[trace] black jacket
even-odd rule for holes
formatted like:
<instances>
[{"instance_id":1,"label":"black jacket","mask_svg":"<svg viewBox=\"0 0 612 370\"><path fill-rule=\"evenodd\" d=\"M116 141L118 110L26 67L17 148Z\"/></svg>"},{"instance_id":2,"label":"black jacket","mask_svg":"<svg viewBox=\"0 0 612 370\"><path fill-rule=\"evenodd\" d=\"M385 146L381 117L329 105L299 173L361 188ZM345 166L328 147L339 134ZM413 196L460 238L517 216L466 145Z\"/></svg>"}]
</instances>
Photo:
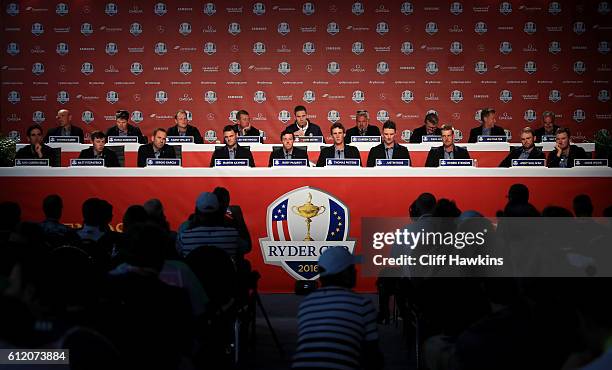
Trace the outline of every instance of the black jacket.
<instances>
[{"instance_id":1,"label":"black jacket","mask_svg":"<svg viewBox=\"0 0 612 370\"><path fill-rule=\"evenodd\" d=\"M499 165L499 167L511 167L512 161L514 159L518 159L522 152L522 146L517 148L512 148L509 154ZM529 155L528 159L545 159L546 157L544 153L538 148L534 147L531 151Z\"/></svg>"},{"instance_id":2,"label":"black jacket","mask_svg":"<svg viewBox=\"0 0 612 370\"><path fill-rule=\"evenodd\" d=\"M236 149L235 159L249 159L249 167L255 167L255 163L252 154L250 150L237 144ZM211 158L210 167L214 167L215 159L229 159L229 153L227 145L221 148L215 149L215 150Z\"/></svg>"},{"instance_id":3,"label":"black jacket","mask_svg":"<svg viewBox=\"0 0 612 370\"><path fill-rule=\"evenodd\" d=\"M57 166L57 159L54 152L52 148L45 144L41 144L42 158L39 158L37 152L36 154L33 147L30 143L30 145L25 146L20 149L16 152L15 159L49 159L49 166Z\"/></svg>"},{"instance_id":4,"label":"black jacket","mask_svg":"<svg viewBox=\"0 0 612 370\"><path fill-rule=\"evenodd\" d=\"M351 143L351 138L354 136L360 136L359 130L357 126L354 126L346 131L345 142L347 143ZM366 131L366 135L364 136L381 136L381 134L380 129L376 126L372 125L368 125Z\"/></svg>"},{"instance_id":5,"label":"black jacket","mask_svg":"<svg viewBox=\"0 0 612 370\"><path fill-rule=\"evenodd\" d=\"M79 143L84 143L84 134L82 129L71 124L70 133L69 137L70 136L77 136L79 139ZM62 128L63 127L59 126L58 127L50 128L47 133L44 140L46 144L47 143L49 142L49 137L52 136L62 136Z\"/></svg>"},{"instance_id":6,"label":"black jacket","mask_svg":"<svg viewBox=\"0 0 612 370\"><path fill-rule=\"evenodd\" d=\"M318 167L322 167L326 166L326 158L335 158L335 146L333 145L331 146L322 148L316 165ZM344 159L361 159L359 151L356 147L350 145L344 144Z\"/></svg>"},{"instance_id":7,"label":"black jacket","mask_svg":"<svg viewBox=\"0 0 612 370\"><path fill-rule=\"evenodd\" d=\"M146 167L146 163L147 159L151 158L155 158L155 156L152 143L148 143L150 144L141 145L138 150L137 163L138 167ZM176 158L176 153L174 147L170 145L165 144L160 151L160 154L159 158L168 158L166 159Z\"/></svg>"},{"instance_id":8,"label":"black jacket","mask_svg":"<svg viewBox=\"0 0 612 370\"><path fill-rule=\"evenodd\" d=\"M307 131L305 132L305 136L323 136L323 134L319 126L312 122L308 121L309 122ZM290 125L286 127L286 131L293 133L299 130L299 128L296 122L295 122Z\"/></svg>"},{"instance_id":9,"label":"black jacket","mask_svg":"<svg viewBox=\"0 0 612 370\"><path fill-rule=\"evenodd\" d=\"M138 127L128 124L127 127L127 136L137 136L138 138L138 142L141 144L146 144L147 142L147 138L143 135L141 131ZM119 136L119 130L117 126L116 125L114 126L109 128L106 133L106 136Z\"/></svg>"},{"instance_id":10,"label":"black jacket","mask_svg":"<svg viewBox=\"0 0 612 370\"><path fill-rule=\"evenodd\" d=\"M427 130L425 125L423 125L413 130L409 140L409 143L422 143L422 137L429 134L427 134ZM432 135L441 135L441 129L437 127Z\"/></svg>"},{"instance_id":11,"label":"black jacket","mask_svg":"<svg viewBox=\"0 0 612 370\"><path fill-rule=\"evenodd\" d=\"M105 147L103 150L102 156L104 160L105 167L120 167L118 159L114 151ZM85 149L80 152L79 159L95 159L94 154L93 147Z\"/></svg>"},{"instance_id":12,"label":"black jacket","mask_svg":"<svg viewBox=\"0 0 612 370\"><path fill-rule=\"evenodd\" d=\"M283 159L285 158L284 151L284 147L283 149L282 147L272 151L269 158L269 162L268 166L272 168L272 163L274 159ZM294 146L293 148L292 155L292 159L307 159L308 161L308 156L306 151L300 148L298 148Z\"/></svg>"},{"instance_id":13,"label":"black jacket","mask_svg":"<svg viewBox=\"0 0 612 370\"><path fill-rule=\"evenodd\" d=\"M439 147L431 148L428 154L426 161L425 167L439 167L439 160L444 158L444 146ZM471 159L468 150L465 148L454 145L454 159Z\"/></svg>"},{"instance_id":14,"label":"black jacket","mask_svg":"<svg viewBox=\"0 0 612 370\"><path fill-rule=\"evenodd\" d=\"M235 124L234 127L235 131L239 133L237 134L240 136L255 136L259 137L260 135L260 130L252 126L248 127L250 128L246 130L246 134L244 135L242 135L242 131L240 128L239 124Z\"/></svg>"},{"instance_id":15,"label":"black jacket","mask_svg":"<svg viewBox=\"0 0 612 370\"><path fill-rule=\"evenodd\" d=\"M483 126L481 125L470 130L470 135L468 141L468 143L476 143L478 140L478 136L481 136L483 131ZM491 135L494 136L505 136L506 134L503 128L499 126L495 125L491 128Z\"/></svg>"},{"instance_id":16,"label":"black jacket","mask_svg":"<svg viewBox=\"0 0 612 370\"><path fill-rule=\"evenodd\" d=\"M382 143L371 148L367 160L367 167L375 167L376 159L386 159L385 145L386 144ZM397 144L394 145L392 159L410 159L410 155L408 149L404 146Z\"/></svg>"},{"instance_id":17,"label":"black jacket","mask_svg":"<svg viewBox=\"0 0 612 370\"><path fill-rule=\"evenodd\" d=\"M534 132L535 142L541 142L542 140L542 138L545 134L545 128L543 127L541 127L533 131ZM553 131L552 135L555 135L556 132L559 127L560 126L554 125L553 126Z\"/></svg>"},{"instance_id":18,"label":"black jacket","mask_svg":"<svg viewBox=\"0 0 612 370\"><path fill-rule=\"evenodd\" d=\"M187 125L186 127L186 131L185 136L193 136L194 140L194 143L199 144L203 144L203 139L197 127L191 125ZM169 128L168 128L167 132L167 136L180 136L178 128L178 125L176 125Z\"/></svg>"},{"instance_id":19,"label":"black jacket","mask_svg":"<svg viewBox=\"0 0 612 370\"><path fill-rule=\"evenodd\" d=\"M591 159L591 156L588 155L583 148L577 146L572 144L570 147L568 156L567 161L567 167L570 168L574 166L574 159ZM550 168L558 168L560 163L561 158L557 156L557 152L554 148L548 155L547 166Z\"/></svg>"}]
</instances>

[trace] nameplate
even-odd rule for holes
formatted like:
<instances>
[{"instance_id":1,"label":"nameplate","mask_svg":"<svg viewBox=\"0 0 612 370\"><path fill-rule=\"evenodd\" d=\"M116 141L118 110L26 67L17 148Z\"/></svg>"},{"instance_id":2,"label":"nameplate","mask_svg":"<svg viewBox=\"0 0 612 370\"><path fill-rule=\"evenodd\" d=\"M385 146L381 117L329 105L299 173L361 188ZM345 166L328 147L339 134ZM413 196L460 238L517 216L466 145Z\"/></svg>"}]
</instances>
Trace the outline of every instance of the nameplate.
<instances>
[{"instance_id":1,"label":"nameplate","mask_svg":"<svg viewBox=\"0 0 612 370\"><path fill-rule=\"evenodd\" d=\"M136 136L109 136L107 142L110 143L138 143L138 137Z\"/></svg>"},{"instance_id":2,"label":"nameplate","mask_svg":"<svg viewBox=\"0 0 612 370\"><path fill-rule=\"evenodd\" d=\"M351 143L380 143L381 141L381 136L352 136L351 139Z\"/></svg>"},{"instance_id":3,"label":"nameplate","mask_svg":"<svg viewBox=\"0 0 612 370\"><path fill-rule=\"evenodd\" d=\"M545 159L513 159L511 163L513 168L514 167L522 167L541 166L545 166Z\"/></svg>"},{"instance_id":4,"label":"nameplate","mask_svg":"<svg viewBox=\"0 0 612 370\"><path fill-rule=\"evenodd\" d=\"M438 164L442 167L461 167L465 166L465 167L474 165L474 160L472 159L440 159Z\"/></svg>"},{"instance_id":5,"label":"nameplate","mask_svg":"<svg viewBox=\"0 0 612 370\"><path fill-rule=\"evenodd\" d=\"M323 143L323 137L321 136L296 136L295 139L296 142L305 143Z\"/></svg>"},{"instance_id":6,"label":"nameplate","mask_svg":"<svg viewBox=\"0 0 612 370\"><path fill-rule=\"evenodd\" d=\"M608 165L608 160L606 159L575 159L574 162L574 166L577 167L600 167L604 166L607 167Z\"/></svg>"},{"instance_id":7,"label":"nameplate","mask_svg":"<svg viewBox=\"0 0 612 370\"><path fill-rule=\"evenodd\" d=\"M180 167L181 165L181 159L177 158L147 158L146 163L147 167L152 166L173 166Z\"/></svg>"},{"instance_id":8,"label":"nameplate","mask_svg":"<svg viewBox=\"0 0 612 370\"><path fill-rule=\"evenodd\" d=\"M345 159L330 158L326 159L326 166L359 166L362 164L361 163L360 159Z\"/></svg>"},{"instance_id":9,"label":"nameplate","mask_svg":"<svg viewBox=\"0 0 612 370\"><path fill-rule=\"evenodd\" d=\"M259 143L261 142L261 138L258 136L240 136L237 138L237 142L240 143Z\"/></svg>"},{"instance_id":10,"label":"nameplate","mask_svg":"<svg viewBox=\"0 0 612 370\"><path fill-rule=\"evenodd\" d=\"M422 142L441 142L442 140L442 139L441 135L425 135L423 136L422 137Z\"/></svg>"},{"instance_id":11,"label":"nameplate","mask_svg":"<svg viewBox=\"0 0 612 370\"><path fill-rule=\"evenodd\" d=\"M49 159L15 159L14 167L39 166L44 166L48 167L49 165Z\"/></svg>"},{"instance_id":12,"label":"nameplate","mask_svg":"<svg viewBox=\"0 0 612 370\"><path fill-rule=\"evenodd\" d=\"M49 143L79 143L79 137L77 136L50 136L49 139Z\"/></svg>"},{"instance_id":13,"label":"nameplate","mask_svg":"<svg viewBox=\"0 0 612 370\"><path fill-rule=\"evenodd\" d=\"M70 159L70 167L103 167L104 165L104 159L100 158L98 159Z\"/></svg>"},{"instance_id":14,"label":"nameplate","mask_svg":"<svg viewBox=\"0 0 612 370\"><path fill-rule=\"evenodd\" d=\"M215 167L220 166L249 166L249 160L247 159L215 159Z\"/></svg>"},{"instance_id":15,"label":"nameplate","mask_svg":"<svg viewBox=\"0 0 612 370\"><path fill-rule=\"evenodd\" d=\"M544 142L555 142L556 140L556 136L554 135L543 135L541 141Z\"/></svg>"},{"instance_id":16,"label":"nameplate","mask_svg":"<svg viewBox=\"0 0 612 370\"><path fill-rule=\"evenodd\" d=\"M308 160L306 159L274 159L272 165L273 163L273 167L292 166L307 166L308 164Z\"/></svg>"},{"instance_id":17,"label":"nameplate","mask_svg":"<svg viewBox=\"0 0 612 370\"><path fill-rule=\"evenodd\" d=\"M482 135L478 136L478 142L506 142L507 140L507 136L503 135Z\"/></svg>"},{"instance_id":18,"label":"nameplate","mask_svg":"<svg viewBox=\"0 0 612 370\"><path fill-rule=\"evenodd\" d=\"M376 164L375 162L376 167L393 166L410 166L410 160L408 159L376 159Z\"/></svg>"},{"instance_id":19,"label":"nameplate","mask_svg":"<svg viewBox=\"0 0 612 370\"><path fill-rule=\"evenodd\" d=\"M192 136L167 136L166 140L168 144L169 143L194 143L194 137Z\"/></svg>"}]
</instances>

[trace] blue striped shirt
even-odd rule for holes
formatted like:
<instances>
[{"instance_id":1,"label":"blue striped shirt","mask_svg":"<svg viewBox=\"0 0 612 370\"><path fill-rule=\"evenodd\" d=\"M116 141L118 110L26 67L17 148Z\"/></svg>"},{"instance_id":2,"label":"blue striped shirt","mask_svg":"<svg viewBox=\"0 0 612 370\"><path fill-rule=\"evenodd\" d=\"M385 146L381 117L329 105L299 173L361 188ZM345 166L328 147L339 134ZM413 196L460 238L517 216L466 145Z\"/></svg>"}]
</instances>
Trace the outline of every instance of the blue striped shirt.
<instances>
[{"instance_id":1,"label":"blue striped shirt","mask_svg":"<svg viewBox=\"0 0 612 370\"><path fill-rule=\"evenodd\" d=\"M244 252L246 243L240 237L238 230L230 227L214 226L200 226L190 229L183 229L178 232L176 243L177 250L181 256L185 257L193 250L201 246L213 246L222 249L231 256L235 256L238 251Z\"/></svg>"}]
</instances>

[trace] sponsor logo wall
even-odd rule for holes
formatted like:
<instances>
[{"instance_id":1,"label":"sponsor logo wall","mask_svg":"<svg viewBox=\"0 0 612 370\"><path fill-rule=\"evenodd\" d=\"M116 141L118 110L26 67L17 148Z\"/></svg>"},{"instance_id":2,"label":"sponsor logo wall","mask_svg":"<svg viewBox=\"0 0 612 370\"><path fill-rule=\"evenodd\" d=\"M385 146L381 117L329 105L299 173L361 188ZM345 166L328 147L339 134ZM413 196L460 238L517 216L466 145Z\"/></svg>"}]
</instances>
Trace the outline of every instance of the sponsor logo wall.
<instances>
[{"instance_id":1,"label":"sponsor logo wall","mask_svg":"<svg viewBox=\"0 0 612 370\"><path fill-rule=\"evenodd\" d=\"M498 123L518 136L518 131L527 125L539 126L543 110L555 111L558 123L571 129L574 137L589 138L597 129L611 126L610 98L612 22L612 1L596 1L581 3L547 1L531 3L492 1L427 2L387 1L376 2L326 1L229 1L201 2L95 1L72 2L7 1L2 4L1 101L1 131L24 134L27 126L36 121L46 129L55 125L55 111L65 107L73 112L73 122L89 132L111 126L116 109L136 111L131 120L148 134L156 127L170 127L175 110L188 109L194 124L210 137L221 137L221 128L235 118L234 111L245 109L258 119L252 124L266 133L269 142L278 142L278 134L292 119L293 106L306 105L311 119L325 129L336 120L353 127L355 110L368 109L372 123L380 125L386 118L396 121L400 132L420 126L427 111L437 110L443 123L450 123L463 132L476 125L475 112L484 107L494 107L499 114Z\"/></svg>"}]
</instances>

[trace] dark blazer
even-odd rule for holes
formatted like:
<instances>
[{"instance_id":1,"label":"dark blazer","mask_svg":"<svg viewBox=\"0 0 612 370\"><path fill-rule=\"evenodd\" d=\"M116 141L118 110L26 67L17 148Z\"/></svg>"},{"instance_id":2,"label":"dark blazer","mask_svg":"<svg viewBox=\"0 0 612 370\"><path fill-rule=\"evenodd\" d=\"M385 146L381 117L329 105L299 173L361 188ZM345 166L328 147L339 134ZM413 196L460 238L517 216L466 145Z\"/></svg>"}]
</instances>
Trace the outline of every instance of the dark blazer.
<instances>
[{"instance_id":1,"label":"dark blazer","mask_svg":"<svg viewBox=\"0 0 612 370\"><path fill-rule=\"evenodd\" d=\"M102 158L104 159L105 167L120 167L118 159L114 151L105 147L103 150ZM93 147L85 149L80 152L79 159L94 159Z\"/></svg>"},{"instance_id":2,"label":"dark blazer","mask_svg":"<svg viewBox=\"0 0 612 370\"><path fill-rule=\"evenodd\" d=\"M194 143L199 144L203 144L203 139L197 127L191 125L187 125L186 127L186 131L185 136L193 136L194 138ZM167 129L167 136L180 136L178 128L178 125L175 125Z\"/></svg>"},{"instance_id":3,"label":"dark blazer","mask_svg":"<svg viewBox=\"0 0 612 370\"><path fill-rule=\"evenodd\" d=\"M409 143L422 143L422 137L428 134L427 133L426 125L423 125L413 130L409 140ZM441 135L441 130L440 128L436 128L433 134L434 135Z\"/></svg>"},{"instance_id":4,"label":"dark blazer","mask_svg":"<svg viewBox=\"0 0 612 370\"><path fill-rule=\"evenodd\" d=\"M425 167L439 167L439 160L444 158L444 150L443 145L439 147L431 148L428 154L426 161ZM468 150L465 148L454 145L454 159L471 159Z\"/></svg>"},{"instance_id":5,"label":"dark blazer","mask_svg":"<svg viewBox=\"0 0 612 370\"><path fill-rule=\"evenodd\" d=\"M385 146L386 144L382 143L371 148L367 160L367 167L375 167L376 159L386 159ZM410 159L410 155L408 149L404 146L397 144L394 145L392 159Z\"/></svg>"},{"instance_id":6,"label":"dark blazer","mask_svg":"<svg viewBox=\"0 0 612 370\"><path fill-rule=\"evenodd\" d=\"M345 142L347 143L351 143L351 138L354 136L360 136L359 130L357 126L354 126L346 131ZM376 126L372 125L368 125L366 131L366 135L364 136L381 136L381 134L380 129Z\"/></svg>"},{"instance_id":7,"label":"dark blazer","mask_svg":"<svg viewBox=\"0 0 612 370\"><path fill-rule=\"evenodd\" d=\"M518 159L522 151L522 146L517 148L512 148L509 154L499 165L499 167L511 167L512 159ZM544 153L538 148L534 147L531 151L529 155L528 159L545 159L546 157Z\"/></svg>"},{"instance_id":8,"label":"dark blazer","mask_svg":"<svg viewBox=\"0 0 612 370\"><path fill-rule=\"evenodd\" d=\"M138 142L141 144L146 144L147 142L147 138L143 135L141 131L138 127L128 124L127 127L128 136L137 136L138 138ZM106 136L119 136L119 130L117 126L116 125L109 128L106 133Z\"/></svg>"},{"instance_id":9,"label":"dark blazer","mask_svg":"<svg viewBox=\"0 0 612 370\"><path fill-rule=\"evenodd\" d=\"M481 136L483 131L483 126L481 125L470 130L470 135L468 141L468 143L476 143L478 139L478 136ZM503 128L499 126L495 125L491 128L491 135L496 136L505 136L506 134Z\"/></svg>"},{"instance_id":10,"label":"dark blazer","mask_svg":"<svg viewBox=\"0 0 612 370\"><path fill-rule=\"evenodd\" d=\"M146 160L149 158L155 158L155 156L152 143L148 143L150 144L141 145L138 150L138 154L137 161L138 167L146 167ZM176 158L176 154L175 149L171 145L165 144L160 151L160 155L159 158L166 158L170 159L172 158Z\"/></svg>"},{"instance_id":11,"label":"dark blazer","mask_svg":"<svg viewBox=\"0 0 612 370\"><path fill-rule=\"evenodd\" d=\"M323 136L323 134L319 126L312 122L308 121L309 122L307 131L305 132L305 136ZM299 130L299 129L296 122L295 122L290 125L286 127L286 131L293 133Z\"/></svg>"},{"instance_id":12,"label":"dark blazer","mask_svg":"<svg viewBox=\"0 0 612 370\"><path fill-rule=\"evenodd\" d=\"M235 159L249 159L249 163L250 167L255 167L255 163L252 154L250 150L237 144L236 147L236 152ZM215 159L229 159L229 153L227 145L223 147L215 150L211 158L210 167L214 167L214 163Z\"/></svg>"},{"instance_id":13,"label":"dark blazer","mask_svg":"<svg viewBox=\"0 0 612 370\"><path fill-rule=\"evenodd\" d=\"M15 159L39 159L38 155L35 152L31 144L26 146L25 146L20 149L16 152ZM49 159L49 166L54 166L57 159L54 152L52 148L45 144L41 144L42 159Z\"/></svg>"},{"instance_id":14,"label":"dark blazer","mask_svg":"<svg viewBox=\"0 0 612 370\"><path fill-rule=\"evenodd\" d=\"M237 134L240 136L260 136L260 130L252 126L247 129L246 131L246 135L242 135L241 130L239 126L239 124L235 124L234 127L235 131L239 133Z\"/></svg>"},{"instance_id":15,"label":"dark blazer","mask_svg":"<svg viewBox=\"0 0 612 370\"><path fill-rule=\"evenodd\" d=\"M591 156L588 155L583 148L577 146L572 144L570 147L568 157L568 162L567 167L570 168L574 166L574 159L591 159ZM550 168L558 168L560 163L561 158L557 156L555 148L548 154L547 166Z\"/></svg>"},{"instance_id":16,"label":"dark blazer","mask_svg":"<svg viewBox=\"0 0 612 370\"><path fill-rule=\"evenodd\" d=\"M316 165L318 167L324 167L326 164L326 158L335 158L335 146L333 145L331 146L322 148ZM350 145L344 144L344 157L347 159L361 159L359 151L356 147Z\"/></svg>"},{"instance_id":17,"label":"dark blazer","mask_svg":"<svg viewBox=\"0 0 612 370\"><path fill-rule=\"evenodd\" d=\"M545 128L543 127L541 127L533 131L534 132L535 142L541 142L542 140L542 138L545 134ZM560 126L554 125L553 126L553 134L551 135L555 135L556 132L559 127Z\"/></svg>"},{"instance_id":18,"label":"dark blazer","mask_svg":"<svg viewBox=\"0 0 612 370\"><path fill-rule=\"evenodd\" d=\"M274 159L283 159L285 158L284 153L284 148L278 148L280 149L273 150L270 155L269 159L269 163L268 166L272 168L272 163ZM300 148L294 147L293 148L292 155L292 159L307 159L308 161L308 156L306 151Z\"/></svg>"},{"instance_id":19,"label":"dark blazer","mask_svg":"<svg viewBox=\"0 0 612 370\"><path fill-rule=\"evenodd\" d=\"M68 136L76 136L80 139L79 140L80 143L84 143L84 134L82 129L78 127L71 124L70 131L70 135ZM50 128L47 132L47 134L44 141L47 143L49 142L49 137L52 136L62 136L62 128L63 127L59 126L58 127Z\"/></svg>"}]
</instances>

